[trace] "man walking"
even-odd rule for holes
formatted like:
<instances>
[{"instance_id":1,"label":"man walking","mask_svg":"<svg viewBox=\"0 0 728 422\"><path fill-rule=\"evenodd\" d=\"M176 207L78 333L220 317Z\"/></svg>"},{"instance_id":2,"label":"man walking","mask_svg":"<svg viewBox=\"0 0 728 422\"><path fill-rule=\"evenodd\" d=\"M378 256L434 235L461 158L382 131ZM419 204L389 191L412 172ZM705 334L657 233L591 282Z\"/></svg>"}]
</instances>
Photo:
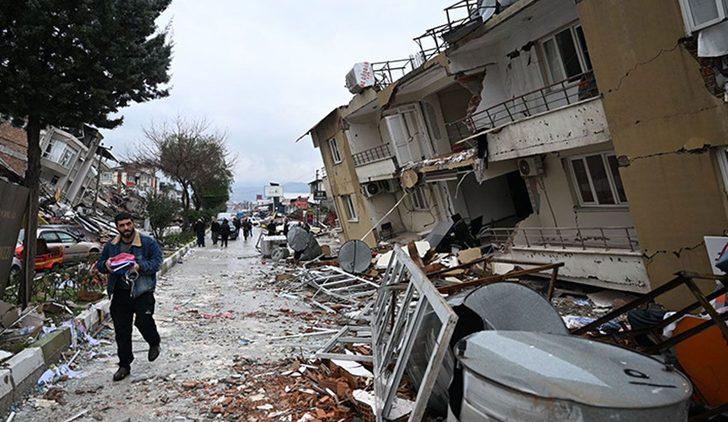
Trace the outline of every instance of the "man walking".
<instances>
[{"instance_id":1,"label":"man walking","mask_svg":"<svg viewBox=\"0 0 728 422\"><path fill-rule=\"evenodd\" d=\"M227 219L223 219L223 221L220 227L219 231L220 235L221 247L223 247L227 248L228 246L228 239L231 232L231 228L229 224Z\"/></svg>"},{"instance_id":2,"label":"man walking","mask_svg":"<svg viewBox=\"0 0 728 422\"><path fill-rule=\"evenodd\" d=\"M195 222L194 226L194 230L196 234L197 240L197 246L200 247L205 247L205 238L204 240L205 234L206 226L202 218L200 218Z\"/></svg>"},{"instance_id":3,"label":"man walking","mask_svg":"<svg viewBox=\"0 0 728 422\"><path fill-rule=\"evenodd\" d=\"M156 240L136 231L132 216L124 211L114 218L119 235L105 245L96 266L99 271L109 275L107 290L112 299L110 310L113 321L119 361L119 368L113 376L113 381L119 381L127 377L130 373L131 364L134 359L132 347L132 324L136 327L149 345L148 358L150 362L156 360L160 353L160 338L153 317L155 301L153 294L156 286L156 274L163 260L162 252Z\"/></svg>"},{"instance_id":4,"label":"man walking","mask_svg":"<svg viewBox=\"0 0 728 422\"><path fill-rule=\"evenodd\" d=\"M217 245L221 225L220 224L217 220L213 220L212 224L211 225L211 236L213 243L213 245Z\"/></svg>"}]
</instances>

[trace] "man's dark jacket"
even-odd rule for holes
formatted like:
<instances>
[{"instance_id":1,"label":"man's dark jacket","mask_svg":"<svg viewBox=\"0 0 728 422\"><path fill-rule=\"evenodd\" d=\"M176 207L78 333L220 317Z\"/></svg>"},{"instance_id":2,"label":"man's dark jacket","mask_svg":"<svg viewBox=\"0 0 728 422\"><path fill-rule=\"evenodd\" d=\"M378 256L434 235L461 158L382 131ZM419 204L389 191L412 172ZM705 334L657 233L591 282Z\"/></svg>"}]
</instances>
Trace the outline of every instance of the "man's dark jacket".
<instances>
[{"instance_id":1,"label":"man's dark jacket","mask_svg":"<svg viewBox=\"0 0 728 422\"><path fill-rule=\"evenodd\" d=\"M136 262L139 266L139 277L135 280L131 294L135 298L147 292L153 292L156 287L156 274L160 267L163 261L163 254L156 240L146 235L142 235L136 230L129 253L133 254L136 258ZM121 237L117 235L114 239L106 243L96 266L100 273L109 274L109 278L107 288L107 293L111 296L117 283L125 283L123 275L117 274L110 274L105 264L108 259L121 253Z\"/></svg>"}]
</instances>

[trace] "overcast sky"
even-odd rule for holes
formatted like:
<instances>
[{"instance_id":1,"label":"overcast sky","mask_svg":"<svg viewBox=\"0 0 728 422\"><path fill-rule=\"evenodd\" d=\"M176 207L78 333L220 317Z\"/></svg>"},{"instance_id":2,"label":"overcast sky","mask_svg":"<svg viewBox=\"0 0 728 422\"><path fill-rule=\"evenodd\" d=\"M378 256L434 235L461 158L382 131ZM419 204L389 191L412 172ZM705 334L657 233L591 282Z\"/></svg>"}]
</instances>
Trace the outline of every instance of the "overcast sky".
<instances>
[{"instance_id":1,"label":"overcast sky","mask_svg":"<svg viewBox=\"0 0 728 422\"><path fill-rule=\"evenodd\" d=\"M351 96L344 86L344 77L355 62L388 60L406 57L417 50L413 37L445 21L443 9L454 0L370 0L365 2L342 0L271 1L225 0L174 0L160 23L171 22L174 47L170 97L132 106L123 110L124 125L105 133L105 144L114 146L114 152L122 156L143 138L142 127L177 116L208 119L215 127L226 132L230 148L239 158L235 171L236 183L258 185L268 181L310 181L321 162L319 153L307 138L298 143L293 142L336 106L348 103Z\"/></svg>"}]
</instances>

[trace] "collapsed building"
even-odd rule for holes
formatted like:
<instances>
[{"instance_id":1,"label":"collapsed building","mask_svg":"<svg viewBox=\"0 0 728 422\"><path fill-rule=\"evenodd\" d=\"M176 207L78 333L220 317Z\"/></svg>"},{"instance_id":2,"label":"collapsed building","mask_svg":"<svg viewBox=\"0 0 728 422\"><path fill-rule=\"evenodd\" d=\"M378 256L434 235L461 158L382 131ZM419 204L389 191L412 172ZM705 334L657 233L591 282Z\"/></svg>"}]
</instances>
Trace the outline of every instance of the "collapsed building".
<instances>
[{"instance_id":1,"label":"collapsed building","mask_svg":"<svg viewBox=\"0 0 728 422\"><path fill-rule=\"evenodd\" d=\"M726 209L728 116L725 94L728 50L717 39L727 39L724 5L718 0L715 20L692 9L703 7L687 1L664 4L648 0L617 6L596 1L544 0L491 2L460 1L446 9L447 22L414 39L421 50L403 60L357 64L346 79L353 97L347 105L336 108L309 131L325 165L327 193L337 210L346 239L362 239L371 246L382 240L405 241L426 236L439 239L456 230L463 246L485 246L502 256L522 260L564 262L559 279L642 294L667 282L676 271L713 272L704 245L704 236L721 236L728 225ZM659 10L661 19L642 20L636 17ZM666 302L681 302L677 292Z\"/></svg>"}]
</instances>

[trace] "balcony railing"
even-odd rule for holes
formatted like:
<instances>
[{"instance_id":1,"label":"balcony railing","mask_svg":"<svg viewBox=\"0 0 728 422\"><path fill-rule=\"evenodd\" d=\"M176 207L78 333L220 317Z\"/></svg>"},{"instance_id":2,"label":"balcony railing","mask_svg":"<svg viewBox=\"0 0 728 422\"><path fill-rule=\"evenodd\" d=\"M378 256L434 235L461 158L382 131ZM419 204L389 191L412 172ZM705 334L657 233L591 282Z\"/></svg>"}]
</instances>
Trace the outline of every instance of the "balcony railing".
<instances>
[{"instance_id":1,"label":"balcony railing","mask_svg":"<svg viewBox=\"0 0 728 422\"><path fill-rule=\"evenodd\" d=\"M477 112L462 119L447 124L449 134L454 132L459 139L463 139L479 131L509 124L537 114L563 107L580 101L599 96L599 91L592 71L584 73L507 100Z\"/></svg>"},{"instance_id":2,"label":"balcony railing","mask_svg":"<svg viewBox=\"0 0 728 422\"><path fill-rule=\"evenodd\" d=\"M491 6L478 6L479 0L462 0L444 9L447 19L446 23L427 29L424 34L414 38L424 56L432 56L445 50L449 45L444 35L460 28L472 21L479 18L481 8L486 8Z\"/></svg>"},{"instance_id":3,"label":"balcony railing","mask_svg":"<svg viewBox=\"0 0 728 422\"><path fill-rule=\"evenodd\" d=\"M357 153L352 156L353 161L356 167L362 166L372 162L390 158L392 157L389 144L383 144L376 147Z\"/></svg>"},{"instance_id":4,"label":"balcony railing","mask_svg":"<svg viewBox=\"0 0 728 422\"><path fill-rule=\"evenodd\" d=\"M565 249L570 248L578 248L584 250L592 248L611 250L616 249L620 250L639 251L639 242L635 229L630 227L527 227L525 228L485 228L480 233L480 238L486 242L505 246L548 247Z\"/></svg>"}]
</instances>

